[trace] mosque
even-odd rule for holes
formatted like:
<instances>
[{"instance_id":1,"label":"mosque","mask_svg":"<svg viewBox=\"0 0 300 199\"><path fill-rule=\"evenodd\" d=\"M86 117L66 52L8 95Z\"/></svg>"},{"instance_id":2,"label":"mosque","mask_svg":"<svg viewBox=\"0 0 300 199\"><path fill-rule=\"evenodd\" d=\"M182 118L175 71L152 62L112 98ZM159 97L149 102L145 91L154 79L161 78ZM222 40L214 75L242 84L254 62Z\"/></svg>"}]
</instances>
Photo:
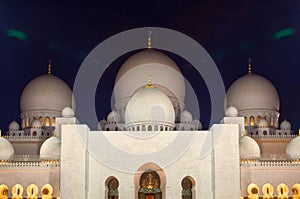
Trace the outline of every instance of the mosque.
<instances>
[{"instance_id":1,"label":"mosque","mask_svg":"<svg viewBox=\"0 0 300 199\"><path fill-rule=\"evenodd\" d=\"M179 66L170 58L162 52L150 48L137 52L124 62L115 79L114 97L115 101L114 110L98 123L98 129L91 129L77 120L72 105L72 91L63 80L51 73L51 65L48 66L48 73L37 77L28 83L24 89L20 101L21 123L11 122L5 135L0 136L0 199L43 198L43 199L58 198L68 199L75 198L95 198L116 199L120 198L157 199L180 198L184 199L209 198L287 198L300 199L300 137L293 132L291 123L285 119L279 123L279 112L280 100L277 90L271 82L262 76L253 73L249 62L248 72L235 81L228 89L225 114L220 124L214 124L209 130L203 130L201 122L191 114L185 105L185 82Z\"/></svg>"}]
</instances>

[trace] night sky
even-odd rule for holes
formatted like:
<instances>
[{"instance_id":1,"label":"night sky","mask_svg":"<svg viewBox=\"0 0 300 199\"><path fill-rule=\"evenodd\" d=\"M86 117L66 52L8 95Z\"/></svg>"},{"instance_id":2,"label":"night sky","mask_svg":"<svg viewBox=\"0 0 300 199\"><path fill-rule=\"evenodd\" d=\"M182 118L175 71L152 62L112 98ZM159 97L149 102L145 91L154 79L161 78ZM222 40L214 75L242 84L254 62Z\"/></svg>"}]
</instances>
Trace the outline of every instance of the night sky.
<instances>
[{"instance_id":1,"label":"night sky","mask_svg":"<svg viewBox=\"0 0 300 199\"><path fill-rule=\"evenodd\" d=\"M285 118L291 121L295 131L300 127L300 110L299 101L300 79L298 74L300 63L300 2L288 0L260 1L251 0L237 1L217 1L207 0L203 1L191 0L171 1L111 0L95 4L83 3L66 3L51 1L26 1L22 2L8 1L0 3L0 49L1 71L0 75L1 87L0 120L0 128L5 131L10 121L15 120L20 122L19 100L23 89L30 80L47 72L47 62L50 57L53 61L53 73L62 79L72 88L78 69L87 54L102 41L122 31L140 27L162 27L177 30L193 38L205 48L214 60L222 75L226 89L235 80L247 72L247 57L253 57L253 72L262 75L271 81L277 89L281 100L280 113L281 111L280 122ZM132 53L128 53L117 60L107 69L105 78L101 79L99 92L96 97L96 105L99 120L110 112L110 98L114 77L120 66ZM172 54L168 54L177 62L186 77L198 93L201 109L201 120L207 129L210 112L207 105L209 103L208 94L203 81L197 77L193 75L193 69L189 64Z\"/></svg>"}]
</instances>

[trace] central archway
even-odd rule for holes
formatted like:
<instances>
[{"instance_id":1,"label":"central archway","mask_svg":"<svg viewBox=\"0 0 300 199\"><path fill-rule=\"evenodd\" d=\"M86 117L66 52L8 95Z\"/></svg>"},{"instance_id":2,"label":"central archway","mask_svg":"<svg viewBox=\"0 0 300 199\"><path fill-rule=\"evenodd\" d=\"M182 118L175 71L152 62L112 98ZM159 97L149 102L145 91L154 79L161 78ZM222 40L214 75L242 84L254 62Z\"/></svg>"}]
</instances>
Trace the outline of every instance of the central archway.
<instances>
[{"instance_id":1,"label":"central archway","mask_svg":"<svg viewBox=\"0 0 300 199\"><path fill-rule=\"evenodd\" d=\"M156 164L152 162L148 162L148 163L143 164L136 172L134 179L135 191L135 198L138 199L166 199L165 193L166 183L166 176L164 172L161 167L160 167Z\"/></svg>"},{"instance_id":2,"label":"central archway","mask_svg":"<svg viewBox=\"0 0 300 199\"><path fill-rule=\"evenodd\" d=\"M138 193L138 199L162 199L162 192L160 188L160 179L159 175L154 171L150 170L145 172L141 175L140 182L140 187Z\"/></svg>"}]
</instances>

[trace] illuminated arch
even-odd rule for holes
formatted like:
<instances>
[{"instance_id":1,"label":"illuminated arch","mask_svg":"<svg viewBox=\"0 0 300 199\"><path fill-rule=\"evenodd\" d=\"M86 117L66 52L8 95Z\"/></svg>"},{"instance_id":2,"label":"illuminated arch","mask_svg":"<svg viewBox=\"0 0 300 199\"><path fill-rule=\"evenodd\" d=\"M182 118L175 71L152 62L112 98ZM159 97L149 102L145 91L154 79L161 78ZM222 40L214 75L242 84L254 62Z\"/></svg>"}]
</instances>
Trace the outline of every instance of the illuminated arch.
<instances>
[{"instance_id":1,"label":"illuminated arch","mask_svg":"<svg viewBox=\"0 0 300 199\"><path fill-rule=\"evenodd\" d=\"M272 199L273 197L274 191L274 187L269 183L265 183L267 184L264 184L262 188L263 196L264 199Z\"/></svg>"},{"instance_id":2,"label":"illuminated arch","mask_svg":"<svg viewBox=\"0 0 300 199\"><path fill-rule=\"evenodd\" d=\"M50 119L51 118L47 117L45 119L45 126L50 126Z\"/></svg>"},{"instance_id":3,"label":"illuminated arch","mask_svg":"<svg viewBox=\"0 0 300 199\"><path fill-rule=\"evenodd\" d=\"M283 199L288 199L288 197L289 189L287 185L283 183L282 183L278 185L277 188L278 198Z\"/></svg>"},{"instance_id":4,"label":"illuminated arch","mask_svg":"<svg viewBox=\"0 0 300 199\"><path fill-rule=\"evenodd\" d=\"M30 184L27 188L27 198L33 199L37 199L38 197L38 187L34 184Z\"/></svg>"},{"instance_id":5,"label":"illuminated arch","mask_svg":"<svg viewBox=\"0 0 300 199\"><path fill-rule=\"evenodd\" d=\"M8 193L9 189L7 185L3 184L1 184L0 187L0 198L3 199L8 199Z\"/></svg>"},{"instance_id":6,"label":"illuminated arch","mask_svg":"<svg viewBox=\"0 0 300 199\"><path fill-rule=\"evenodd\" d=\"M145 176L145 173L153 172L154 171L158 176L160 181L160 185L159 188L161 191L161 198L159 199L166 199L166 190L165 192L166 186L166 176L162 168L155 164L155 163L150 162L141 166L137 171L134 177L135 194L135 198L138 198L138 194L141 186L140 185L140 181L142 177L143 173Z\"/></svg>"},{"instance_id":7,"label":"illuminated arch","mask_svg":"<svg viewBox=\"0 0 300 199\"><path fill-rule=\"evenodd\" d=\"M258 199L259 189L259 188L256 184L252 183L250 184L249 184L247 188L248 196L249 199Z\"/></svg>"},{"instance_id":8,"label":"illuminated arch","mask_svg":"<svg viewBox=\"0 0 300 199\"><path fill-rule=\"evenodd\" d=\"M294 184L292 188L293 195L293 199L300 199L300 184Z\"/></svg>"},{"instance_id":9,"label":"illuminated arch","mask_svg":"<svg viewBox=\"0 0 300 199\"><path fill-rule=\"evenodd\" d=\"M254 126L255 124L255 120L254 116L251 116L250 119L250 126Z\"/></svg>"},{"instance_id":10,"label":"illuminated arch","mask_svg":"<svg viewBox=\"0 0 300 199\"><path fill-rule=\"evenodd\" d=\"M15 184L12 189L12 199L20 199L24 198L22 197L23 193L23 189L22 185L18 184Z\"/></svg>"},{"instance_id":11,"label":"illuminated arch","mask_svg":"<svg viewBox=\"0 0 300 199\"><path fill-rule=\"evenodd\" d=\"M53 188L50 184L46 184L42 187L41 191L42 195L42 199L52 199L53 189Z\"/></svg>"}]
</instances>

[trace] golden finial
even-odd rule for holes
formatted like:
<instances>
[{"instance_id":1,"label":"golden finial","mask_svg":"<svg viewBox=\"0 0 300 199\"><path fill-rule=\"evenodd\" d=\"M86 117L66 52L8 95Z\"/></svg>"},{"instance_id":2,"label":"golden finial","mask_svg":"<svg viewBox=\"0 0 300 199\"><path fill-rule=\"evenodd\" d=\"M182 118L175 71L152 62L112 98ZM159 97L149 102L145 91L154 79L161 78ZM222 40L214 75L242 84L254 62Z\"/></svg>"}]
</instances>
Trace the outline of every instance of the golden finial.
<instances>
[{"instance_id":1,"label":"golden finial","mask_svg":"<svg viewBox=\"0 0 300 199\"><path fill-rule=\"evenodd\" d=\"M148 31L148 43L147 48L150 49L151 49L151 37L152 31Z\"/></svg>"},{"instance_id":2,"label":"golden finial","mask_svg":"<svg viewBox=\"0 0 300 199\"><path fill-rule=\"evenodd\" d=\"M56 130L54 130L54 134L53 137L57 137L56 132Z\"/></svg>"},{"instance_id":3,"label":"golden finial","mask_svg":"<svg viewBox=\"0 0 300 199\"><path fill-rule=\"evenodd\" d=\"M48 61L48 74L51 74L51 68L52 60L50 58Z\"/></svg>"},{"instance_id":4,"label":"golden finial","mask_svg":"<svg viewBox=\"0 0 300 199\"><path fill-rule=\"evenodd\" d=\"M156 88L156 87L152 85L152 82L151 75L149 75L148 79L148 83L145 87L144 85L144 88Z\"/></svg>"},{"instance_id":5,"label":"golden finial","mask_svg":"<svg viewBox=\"0 0 300 199\"><path fill-rule=\"evenodd\" d=\"M248 73L251 74L252 72L251 63L252 65L252 58L248 58Z\"/></svg>"}]
</instances>

